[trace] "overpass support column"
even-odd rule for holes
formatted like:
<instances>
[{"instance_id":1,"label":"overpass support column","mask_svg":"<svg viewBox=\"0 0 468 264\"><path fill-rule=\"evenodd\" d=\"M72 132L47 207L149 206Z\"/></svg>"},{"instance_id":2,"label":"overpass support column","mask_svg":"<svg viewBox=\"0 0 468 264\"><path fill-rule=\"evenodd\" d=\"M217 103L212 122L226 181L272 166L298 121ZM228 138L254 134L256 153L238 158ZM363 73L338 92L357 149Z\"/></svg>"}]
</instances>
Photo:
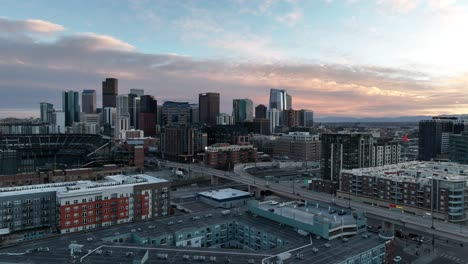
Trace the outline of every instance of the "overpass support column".
<instances>
[{"instance_id":1,"label":"overpass support column","mask_svg":"<svg viewBox=\"0 0 468 264\"><path fill-rule=\"evenodd\" d=\"M395 227L393 223L391 223L383 221L382 224L382 228L379 233L379 237L386 240L390 240L394 238L395 231Z\"/></svg>"},{"instance_id":2,"label":"overpass support column","mask_svg":"<svg viewBox=\"0 0 468 264\"><path fill-rule=\"evenodd\" d=\"M211 175L211 185L214 186L218 185L219 183L219 178L213 175Z\"/></svg>"},{"instance_id":3,"label":"overpass support column","mask_svg":"<svg viewBox=\"0 0 468 264\"><path fill-rule=\"evenodd\" d=\"M262 197L261 190L258 188L254 186L249 185L248 187L249 189L247 190L251 193L255 193L254 194L256 200L260 200Z\"/></svg>"}]
</instances>

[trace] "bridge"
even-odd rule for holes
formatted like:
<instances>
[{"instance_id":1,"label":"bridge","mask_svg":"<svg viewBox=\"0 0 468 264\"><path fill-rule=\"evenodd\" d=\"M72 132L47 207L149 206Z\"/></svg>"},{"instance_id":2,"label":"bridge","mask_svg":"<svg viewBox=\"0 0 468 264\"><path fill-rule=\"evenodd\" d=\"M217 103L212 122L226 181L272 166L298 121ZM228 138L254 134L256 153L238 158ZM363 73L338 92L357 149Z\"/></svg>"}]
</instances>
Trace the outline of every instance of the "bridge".
<instances>
[{"instance_id":1,"label":"bridge","mask_svg":"<svg viewBox=\"0 0 468 264\"><path fill-rule=\"evenodd\" d=\"M216 182L216 177L226 179L248 185L257 197L262 190L267 190L282 196L294 199L302 199L335 205L365 212L367 216L375 219L384 221L388 223L399 225L414 229L423 231L429 234L459 241L464 243L468 243L468 227L460 225L438 221L432 221L432 219L403 213L385 208L370 205L337 198L329 194L316 192L305 189L297 188L293 185L286 185L255 177L246 172L246 169L257 166L271 166L272 162L262 162L236 165L234 172L218 170L194 164L185 164L166 161L162 161L160 165L170 168L177 168L206 174L212 176L212 181ZM299 165L303 163L288 162L288 166Z\"/></svg>"}]
</instances>

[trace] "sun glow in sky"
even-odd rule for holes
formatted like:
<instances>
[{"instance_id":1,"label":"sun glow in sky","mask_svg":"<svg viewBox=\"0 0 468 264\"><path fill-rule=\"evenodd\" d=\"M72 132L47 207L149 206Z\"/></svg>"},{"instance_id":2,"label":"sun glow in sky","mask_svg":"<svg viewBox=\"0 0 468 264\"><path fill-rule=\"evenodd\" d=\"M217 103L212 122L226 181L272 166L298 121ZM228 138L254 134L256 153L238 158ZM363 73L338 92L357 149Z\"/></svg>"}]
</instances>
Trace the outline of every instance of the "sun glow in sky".
<instances>
[{"instance_id":1,"label":"sun glow in sky","mask_svg":"<svg viewBox=\"0 0 468 264\"><path fill-rule=\"evenodd\" d=\"M222 110L229 113L233 98L249 97L257 104L266 104L269 88L286 88L293 97L293 107L312 109L320 116L385 116L451 114L468 113L468 1L454 0L231 0L220 1L200 0L142 0L60 1L56 0L40 1L33 0L17 1L0 0L0 117L38 115L38 102L47 101L61 108L60 91L65 90L101 89L100 84L104 77L120 78L120 93L126 93L132 88L141 88L156 97L160 103L165 100L185 100L197 102L197 93L211 91L221 92Z\"/></svg>"}]
</instances>

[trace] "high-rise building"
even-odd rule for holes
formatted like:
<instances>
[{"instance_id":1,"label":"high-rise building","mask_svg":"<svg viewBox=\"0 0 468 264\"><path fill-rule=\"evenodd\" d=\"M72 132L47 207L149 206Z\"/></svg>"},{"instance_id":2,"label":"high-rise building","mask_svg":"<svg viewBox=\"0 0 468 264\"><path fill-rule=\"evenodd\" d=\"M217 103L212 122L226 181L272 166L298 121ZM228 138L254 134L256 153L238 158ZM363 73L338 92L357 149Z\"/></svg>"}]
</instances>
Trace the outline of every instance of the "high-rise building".
<instances>
[{"instance_id":1,"label":"high-rise building","mask_svg":"<svg viewBox=\"0 0 468 264\"><path fill-rule=\"evenodd\" d=\"M255 118L267 118L267 107L265 105L261 104L256 107L255 108Z\"/></svg>"},{"instance_id":2,"label":"high-rise building","mask_svg":"<svg viewBox=\"0 0 468 264\"><path fill-rule=\"evenodd\" d=\"M117 117L130 117L129 110L128 104L129 106L128 99L129 101L128 95L118 95L116 99L117 99L117 104L116 108L117 112Z\"/></svg>"},{"instance_id":3,"label":"high-rise building","mask_svg":"<svg viewBox=\"0 0 468 264\"><path fill-rule=\"evenodd\" d=\"M280 111L291 109L291 108L288 104L288 98L286 90L282 89L271 89L270 92L269 109L277 109ZM290 103L293 99L289 99Z\"/></svg>"},{"instance_id":4,"label":"high-rise building","mask_svg":"<svg viewBox=\"0 0 468 264\"><path fill-rule=\"evenodd\" d=\"M52 121L52 115L54 110L53 108L53 104L48 103L44 102L41 102L40 105L40 117L42 122L51 123Z\"/></svg>"},{"instance_id":5,"label":"high-rise building","mask_svg":"<svg viewBox=\"0 0 468 264\"><path fill-rule=\"evenodd\" d=\"M133 94L139 97L143 96L144 94L144 89L137 89L133 88L131 89L130 90L130 94Z\"/></svg>"},{"instance_id":6,"label":"high-rise building","mask_svg":"<svg viewBox=\"0 0 468 264\"><path fill-rule=\"evenodd\" d=\"M175 161L192 162L195 153L194 150L195 128L187 127L189 126L175 126L165 127L161 136L162 156L165 159L173 160Z\"/></svg>"},{"instance_id":7,"label":"high-rise building","mask_svg":"<svg viewBox=\"0 0 468 264\"><path fill-rule=\"evenodd\" d=\"M268 119L264 118L255 118L253 121L253 132L256 134L266 135L270 135L271 133L270 122Z\"/></svg>"},{"instance_id":8,"label":"high-rise building","mask_svg":"<svg viewBox=\"0 0 468 264\"><path fill-rule=\"evenodd\" d=\"M157 112L157 101L153 96L149 95L144 95L140 97L140 112L145 113L152 113L156 114Z\"/></svg>"},{"instance_id":9,"label":"high-rise building","mask_svg":"<svg viewBox=\"0 0 468 264\"><path fill-rule=\"evenodd\" d=\"M286 111L287 110L293 109L292 104L292 96L290 94L286 94L286 104L287 102L286 107L287 107Z\"/></svg>"},{"instance_id":10,"label":"high-rise building","mask_svg":"<svg viewBox=\"0 0 468 264\"><path fill-rule=\"evenodd\" d=\"M191 120L191 105L187 102L176 102L168 101L163 104L162 110L163 114L162 126L169 126L186 125L190 124Z\"/></svg>"},{"instance_id":11,"label":"high-rise building","mask_svg":"<svg viewBox=\"0 0 468 264\"><path fill-rule=\"evenodd\" d=\"M290 109L289 110L285 110L282 112L282 116L283 124L280 125L282 125L291 128L298 127L300 122L300 112L296 110Z\"/></svg>"},{"instance_id":12,"label":"high-rise building","mask_svg":"<svg viewBox=\"0 0 468 264\"><path fill-rule=\"evenodd\" d=\"M234 120L233 116L224 113L220 113L217 117L217 125L233 125L235 123Z\"/></svg>"},{"instance_id":13,"label":"high-rise building","mask_svg":"<svg viewBox=\"0 0 468 264\"><path fill-rule=\"evenodd\" d=\"M136 97L132 99L132 104L131 111L132 109L131 116L131 126L135 127L133 128L138 128L139 126L139 115L141 111L141 99L140 97Z\"/></svg>"},{"instance_id":14,"label":"high-rise building","mask_svg":"<svg viewBox=\"0 0 468 264\"><path fill-rule=\"evenodd\" d=\"M104 107L103 123L106 124L110 125L112 128L115 124L115 120L117 116L116 111L116 109L112 107L106 107L105 109Z\"/></svg>"},{"instance_id":15,"label":"high-rise building","mask_svg":"<svg viewBox=\"0 0 468 264\"><path fill-rule=\"evenodd\" d=\"M138 95L130 93L130 94L126 95L128 96L128 109L130 120L130 126L134 128L136 128L137 124L135 116L137 115L135 114L137 109L135 106L135 99L140 97ZM138 112L140 110L138 106Z\"/></svg>"},{"instance_id":16,"label":"high-rise building","mask_svg":"<svg viewBox=\"0 0 468 264\"><path fill-rule=\"evenodd\" d=\"M201 93L203 94L199 94L199 118L200 124L215 125L216 123L216 118L220 112L220 94L218 93Z\"/></svg>"},{"instance_id":17,"label":"high-rise building","mask_svg":"<svg viewBox=\"0 0 468 264\"><path fill-rule=\"evenodd\" d=\"M115 131L114 135L115 135L116 138L120 137L122 133L120 132L124 131L129 130L129 117L127 116L121 116L116 118Z\"/></svg>"},{"instance_id":18,"label":"high-rise building","mask_svg":"<svg viewBox=\"0 0 468 264\"><path fill-rule=\"evenodd\" d=\"M253 104L252 100L248 99L234 99L233 102L233 113L232 115L234 119L234 122L237 123L248 121L253 121Z\"/></svg>"},{"instance_id":19,"label":"high-rise building","mask_svg":"<svg viewBox=\"0 0 468 264\"><path fill-rule=\"evenodd\" d=\"M151 113L141 112L139 113L138 122L138 129L142 130L146 136L150 137L154 137L156 134L156 113Z\"/></svg>"},{"instance_id":20,"label":"high-rise building","mask_svg":"<svg viewBox=\"0 0 468 264\"><path fill-rule=\"evenodd\" d=\"M64 112L60 110L57 110L53 112L52 119L53 129L53 133L65 133L65 112Z\"/></svg>"},{"instance_id":21,"label":"high-rise building","mask_svg":"<svg viewBox=\"0 0 468 264\"><path fill-rule=\"evenodd\" d=\"M71 126L73 122L79 122L79 115L80 111L79 102L79 93L74 91L63 91L62 94L62 102L63 110L65 113L65 125L67 126Z\"/></svg>"},{"instance_id":22,"label":"high-rise building","mask_svg":"<svg viewBox=\"0 0 468 264\"><path fill-rule=\"evenodd\" d=\"M289 134L283 134L277 138L276 143L274 147L274 155L286 156L292 160L299 160L303 161L320 160L320 143L318 135L312 135L308 132L289 132Z\"/></svg>"},{"instance_id":23,"label":"high-rise building","mask_svg":"<svg viewBox=\"0 0 468 264\"><path fill-rule=\"evenodd\" d=\"M102 108L111 107L115 108L116 106L116 98L118 94L118 79L112 78L106 78L106 80L102 82L102 87L103 99L102 97L103 103Z\"/></svg>"},{"instance_id":24,"label":"high-rise building","mask_svg":"<svg viewBox=\"0 0 468 264\"><path fill-rule=\"evenodd\" d=\"M306 110L304 109L302 110L301 111L302 115L304 119L303 125L306 127L312 127L314 123L314 112L310 110Z\"/></svg>"},{"instance_id":25,"label":"high-rise building","mask_svg":"<svg viewBox=\"0 0 468 264\"><path fill-rule=\"evenodd\" d=\"M82 95L82 111L83 113L92 114L96 113L96 91L94 90L83 90Z\"/></svg>"},{"instance_id":26,"label":"high-rise building","mask_svg":"<svg viewBox=\"0 0 468 264\"><path fill-rule=\"evenodd\" d=\"M275 133L275 130L278 125L279 127L280 118L280 114L281 114L280 110L279 110L275 108L269 108L267 112L267 118L269 119L270 123L270 129L271 133Z\"/></svg>"},{"instance_id":27,"label":"high-rise building","mask_svg":"<svg viewBox=\"0 0 468 264\"><path fill-rule=\"evenodd\" d=\"M191 123L194 124L198 124L199 122L199 105L197 104L191 104Z\"/></svg>"},{"instance_id":28,"label":"high-rise building","mask_svg":"<svg viewBox=\"0 0 468 264\"><path fill-rule=\"evenodd\" d=\"M455 162L457 162L463 164L468 164L468 132L463 131L459 134L450 134L449 145L449 157L450 161Z\"/></svg>"},{"instance_id":29,"label":"high-rise building","mask_svg":"<svg viewBox=\"0 0 468 264\"><path fill-rule=\"evenodd\" d=\"M322 179L334 182L339 182L340 173L342 169L348 169L372 167L372 152L374 140L371 133L324 133L321 138L321 171Z\"/></svg>"},{"instance_id":30,"label":"high-rise building","mask_svg":"<svg viewBox=\"0 0 468 264\"><path fill-rule=\"evenodd\" d=\"M462 130L457 126L458 131L454 131L454 124L457 120L457 118L453 118L433 117L433 120L421 120L419 123L419 152L418 159L424 161L429 161L433 159L445 158L443 154L447 154L442 152L443 134L446 133L450 133L459 134Z\"/></svg>"}]
</instances>

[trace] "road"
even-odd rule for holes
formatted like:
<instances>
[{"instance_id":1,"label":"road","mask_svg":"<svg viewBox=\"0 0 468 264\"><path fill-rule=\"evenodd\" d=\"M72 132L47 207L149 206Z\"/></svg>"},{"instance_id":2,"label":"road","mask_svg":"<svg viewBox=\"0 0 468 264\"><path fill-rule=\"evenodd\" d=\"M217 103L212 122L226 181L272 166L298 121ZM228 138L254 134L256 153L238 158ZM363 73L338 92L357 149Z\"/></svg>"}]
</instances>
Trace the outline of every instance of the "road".
<instances>
[{"instance_id":1,"label":"road","mask_svg":"<svg viewBox=\"0 0 468 264\"><path fill-rule=\"evenodd\" d=\"M417 229L427 233L459 241L463 243L468 243L468 227L439 221L434 221L434 228L431 228L431 219L402 213L401 212L375 206L335 198L329 194L316 192L300 188L295 188L295 186L288 186L252 176L244 170L247 166L265 165L261 163L251 164L247 164L235 167L234 172L223 171L194 164L187 164L164 161L161 164L166 167L177 168L183 168L189 170L195 171L245 184L259 188L259 189L268 190L281 195L295 199L303 199L312 200L324 203L332 204L333 203L339 206L352 208L352 209L365 212L367 216L375 219L379 219L405 226L409 228Z\"/></svg>"}]
</instances>

